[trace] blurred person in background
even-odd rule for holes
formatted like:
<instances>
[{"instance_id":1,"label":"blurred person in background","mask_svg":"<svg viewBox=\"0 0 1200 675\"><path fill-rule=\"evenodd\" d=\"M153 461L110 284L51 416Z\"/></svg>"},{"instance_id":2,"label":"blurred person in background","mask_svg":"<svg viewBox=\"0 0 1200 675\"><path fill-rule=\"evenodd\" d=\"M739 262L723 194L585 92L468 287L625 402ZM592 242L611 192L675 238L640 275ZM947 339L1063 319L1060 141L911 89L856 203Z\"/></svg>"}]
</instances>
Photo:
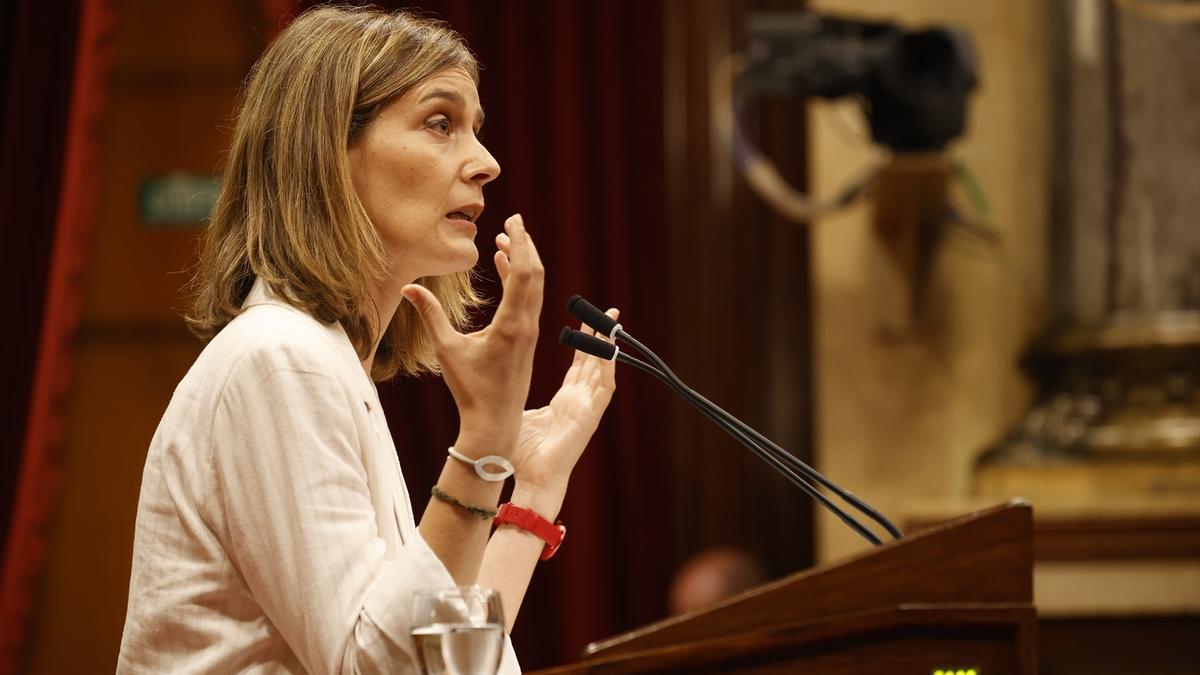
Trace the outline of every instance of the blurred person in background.
<instances>
[{"instance_id":1,"label":"blurred person in background","mask_svg":"<svg viewBox=\"0 0 1200 675\"><path fill-rule=\"evenodd\" d=\"M720 546L707 549L688 559L675 575L670 586L668 602L670 614L682 614L708 607L764 583L768 577L762 565L752 554L741 548Z\"/></svg>"}]
</instances>

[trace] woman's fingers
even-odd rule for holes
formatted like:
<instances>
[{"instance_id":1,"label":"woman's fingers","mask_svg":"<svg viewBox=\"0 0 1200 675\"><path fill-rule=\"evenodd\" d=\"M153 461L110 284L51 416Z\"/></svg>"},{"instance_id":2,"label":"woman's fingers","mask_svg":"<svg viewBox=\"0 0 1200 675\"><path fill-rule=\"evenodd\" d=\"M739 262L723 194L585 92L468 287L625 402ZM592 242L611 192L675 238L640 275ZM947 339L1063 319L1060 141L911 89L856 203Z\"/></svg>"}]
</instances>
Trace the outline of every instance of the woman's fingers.
<instances>
[{"instance_id":1,"label":"woman's fingers","mask_svg":"<svg viewBox=\"0 0 1200 675\"><path fill-rule=\"evenodd\" d=\"M588 375L602 359L587 354L580 350L576 350L569 373L570 376L574 370L572 382L587 382ZM590 336L594 335L594 330L590 328L587 324L581 324L579 330L583 333Z\"/></svg>"},{"instance_id":2,"label":"woman's fingers","mask_svg":"<svg viewBox=\"0 0 1200 675\"><path fill-rule=\"evenodd\" d=\"M454 329L440 303L431 291L417 284L409 284L401 289L402 297L415 307L434 343L438 350L458 334Z\"/></svg>"},{"instance_id":3,"label":"woman's fingers","mask_svg":"<svg viewBox=\"0 0 1200 675\"><path fill-rule=\"evenodd\" d=\"M506 285L509 268L509 246L510 240L507 234L502 232L496 235L495 242L497 247L497 251L494 257L495 264L502 286Z\"/></svg>"},{"instance_id":4,"label":"woman's fingers","mask_svg":"<svg viewBox=\"0 0 1200 675\"><path fill-rule=\"evenodd\" d=\"M595 358L580 350L576 349L573 356L572 361L564 377L563 386L574 384L579 380L580 373L587 362ZM582 325L580 330L586 330L586 325Z\"/></svg>"},{"instance_id":5,"label":"woman's fingers","mask_svg":"<svg viewBox=\"0 0 1200 675\"><path fill-rule=\"evenodd\" d=\"M523 283L522 293L517 299L522 300L524 310L532 311L535 317L540 312L544 280L544 269L538 253L531 237L525 228L523 218L518 214L506 220L505 227L510 239L509 252L510 271L518 275Z\"/></svg>"},{"instance_id":6,"label":"woman's fingers","mask_svg":"<svg viewBox=\"0 0 1200 675\"><path fill-rule=\"evenodd\" d=\"M533 270L533 282L530 295L527 299L527 309L533 312L535 317L540 314L543 301L544 283L544 267L532 238L525 232L526 250L529 256L529 263ZM522 233L524 227L522 221Z\"/></svg>"},{"instance_id":7,"label":"woman's fingers","mask_svg":"<svg viewBox=\"0 0 1200 675\"><path fill-rule=\"evenodd\" d=\"M601 371L601 380L602 384L611 390L615 389L615 361L609 361L602 364ZM615 321L619 318L620 312L618 308L611 308L607 310L606 314Z\"/></svg>"},{"instance_id":8,"label":"woman's fingers","mask_svg":"<svg viewBox=\"0 0 1200 675\"><path fill-rule=\"evenodd\" d=\"M507 246L507 270L503 294L493 322L497 327L510 328L524 324L536 325L542 302L544 271L532 240L526 231L520 214L509 217L505 224L509 239Z\"/></svg>"},{"instance_id":9,"label":"woman's fingers","mask_svg":"<svg viewBox=\"0 0 1200 675\"><path fill-rule=\"evenodd\" d=\"M576 374L577 381L587 383L591 382L592 373L598 370L607 373L603 381L609 383L614 381L612 373L615 369L615 362L584 355ZM619 310L612 308L605 313L611 318L616 319L619 315ZM594 330L583 324L579 330L589 335L594 335ZM576 360L580 359L583 352L577 351ZM599 336L603 341L610 342L606 337Z\"/></svg>"},{"instance_id":10,"label":"woman's fingers","mask_svg":"<svg viewBox=\"0 0 1200 675\"><path fill-rule=\"evenodd\" d=\"M495 266L503 289L506 285L509 272L509 260L507 254L503 251L498 250L494 257Z\"/></svg>"},{"instance_id":11,"label":"woman's fingers","mask_svg":"<svg viewBox=\"0 0 1200 675\"><path fill-rule=\"evenodd\" d=\"M583 368L598 359L587 354L580 350L575 350L574 356L566 377L563 384L572 383L580 380L580 374ZM594 334L594 330L590 328L587 324L581 324L579 330L583 333L590 336Z\"/></svg>"}]
</instances>

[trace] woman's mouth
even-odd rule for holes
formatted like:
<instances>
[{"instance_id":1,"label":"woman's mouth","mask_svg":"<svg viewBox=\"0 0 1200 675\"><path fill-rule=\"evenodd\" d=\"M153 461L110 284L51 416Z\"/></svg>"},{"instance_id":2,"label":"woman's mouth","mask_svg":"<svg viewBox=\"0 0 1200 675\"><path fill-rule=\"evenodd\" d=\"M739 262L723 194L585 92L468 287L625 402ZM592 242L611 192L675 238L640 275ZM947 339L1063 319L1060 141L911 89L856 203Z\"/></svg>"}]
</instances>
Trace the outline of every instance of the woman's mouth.
<instances>
[{"instance_id":1,"label":"woman's mouth","mask_svg":"<svg viewBox=\"0 0 1200 675\"><path fill-rule=\"evenodd\" d=\"M459 211L455 211L446 214L445 218L453 223L449 226L473 238L477 232L477 228L470 214Z\"/></svg>"}]
</instances>

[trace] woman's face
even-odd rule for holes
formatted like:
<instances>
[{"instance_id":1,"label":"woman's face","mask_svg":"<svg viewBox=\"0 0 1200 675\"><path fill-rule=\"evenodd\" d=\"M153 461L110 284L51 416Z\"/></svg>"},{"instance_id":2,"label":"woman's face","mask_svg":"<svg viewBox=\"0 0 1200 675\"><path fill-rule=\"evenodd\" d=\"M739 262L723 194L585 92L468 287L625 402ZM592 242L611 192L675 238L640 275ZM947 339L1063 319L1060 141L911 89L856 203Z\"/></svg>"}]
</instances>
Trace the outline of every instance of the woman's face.
<instances>
[{"instance_id":1,"label":"woman's face","mask_svg":"<svg viewBox=\"0 0 1200 675\"><path fill-rule=\"evenodd\" d=\"M454 68L435 75L384 107L348 150L350 169L356 192L391 254L393 278L404 283L426 276L442 275L471 269L479 257L475 246L476 222L484 207L483 186L498 176L501 167L480 142L477 136L483 117L476 88L469 76Z\"/></svg>"}]
</instances>

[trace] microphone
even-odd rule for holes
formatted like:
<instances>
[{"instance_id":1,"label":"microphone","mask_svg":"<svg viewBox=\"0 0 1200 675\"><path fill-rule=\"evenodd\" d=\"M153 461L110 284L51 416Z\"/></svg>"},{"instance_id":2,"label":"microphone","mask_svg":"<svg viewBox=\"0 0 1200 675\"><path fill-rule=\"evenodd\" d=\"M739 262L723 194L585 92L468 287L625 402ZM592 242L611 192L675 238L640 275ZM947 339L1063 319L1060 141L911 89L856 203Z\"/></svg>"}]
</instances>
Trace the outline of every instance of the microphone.
<instances>
[{"instance_id":1,"label":"microphone","mask_svg":"<svg viewBox=\"0 0 1200 675\"><path fill-rule=\"evenodd\" d=\"M607 342L568 327L562 327L559 342L574 349L605 360L616 360L620 348L612 342Z\"/></svg>"},{"instance_id":2,"label":"microphone","mask_svg":"<svg viewBox=\"0 0 1200 675\"><path fill-rule=\"evenodd\" d=\"M587 353L629 364L654 376L680 394L687 401L787 479L819 502L872 544L878 545L882 543L877 536L835 504L805 479L812 480L829 489L846 502L881 526L896 539L902 538L902 532L885 517L865 502L835 484L820 473L687 386L658 356L624 331L622 327L582 297L576 295L568 302L567 310L598 332L627 342L652 361L653 365L614 349L616 345L565 327L560 336L560 342Z\"/></svg>"},{"instance_id":3,"label":"microphone","mask_svg":"<svg viewBox=\"0 0 1200 675\"><path fill-rule=\"evenodd\" d=\"M566 307L568 311L597 332L598 335L603 335L615 342L615 332L621 329L621 325L578 294L569 299Z\"/></svg>"}]
</instances>

